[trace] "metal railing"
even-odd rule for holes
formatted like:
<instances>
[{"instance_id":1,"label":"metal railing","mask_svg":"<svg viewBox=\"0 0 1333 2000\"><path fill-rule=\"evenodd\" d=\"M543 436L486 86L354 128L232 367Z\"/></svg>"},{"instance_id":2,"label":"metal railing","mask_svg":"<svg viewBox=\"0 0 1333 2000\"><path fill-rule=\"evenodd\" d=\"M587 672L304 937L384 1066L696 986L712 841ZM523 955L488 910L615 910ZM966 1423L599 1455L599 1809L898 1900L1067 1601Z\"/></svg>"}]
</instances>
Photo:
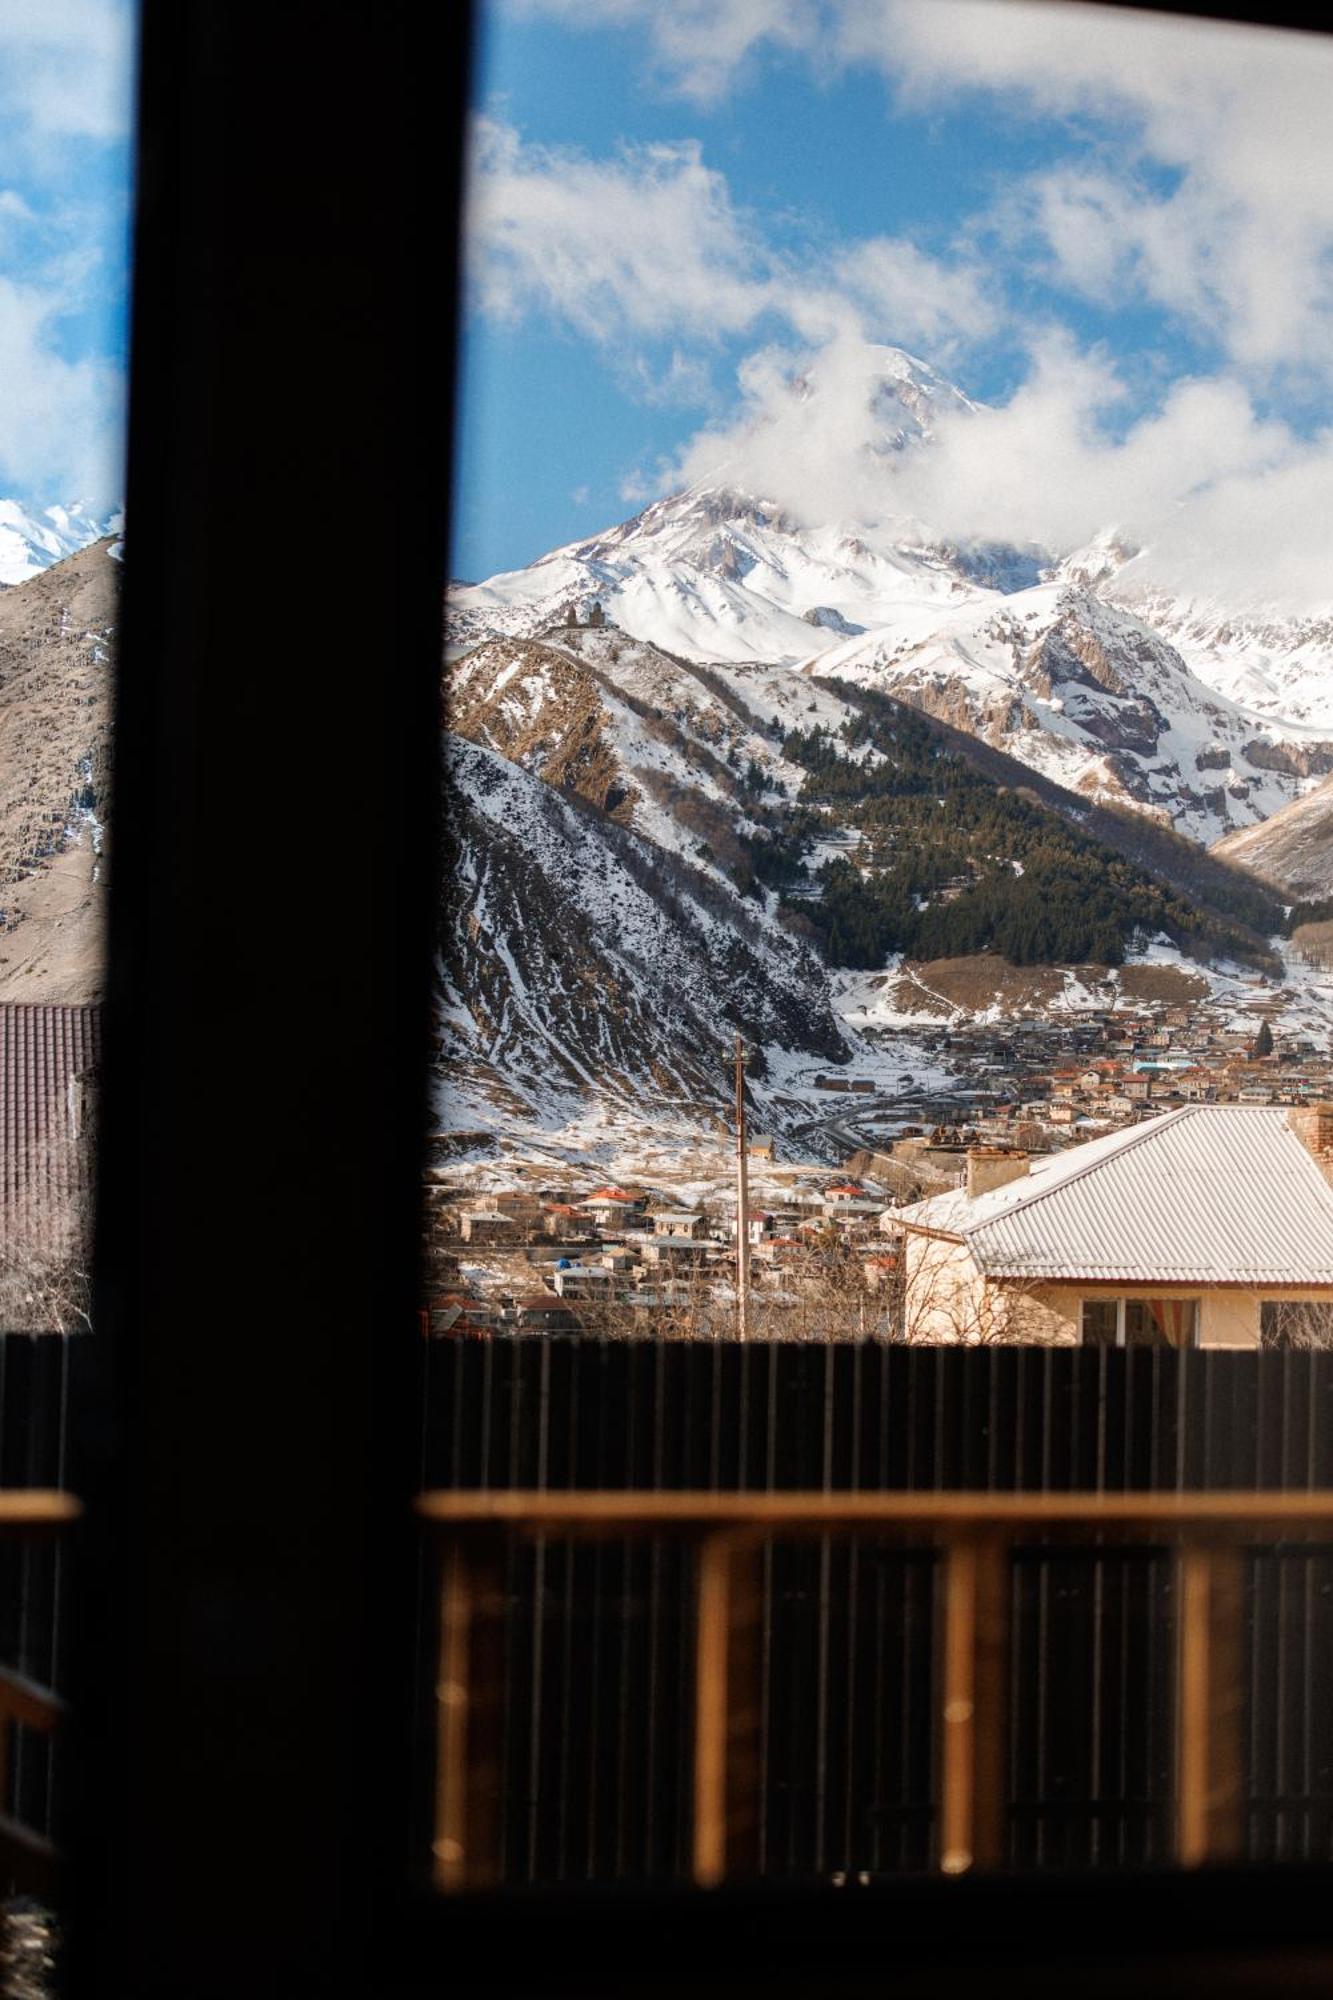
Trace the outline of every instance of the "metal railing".
<instances>
[{"instance_id":1,"label":"metal railing","mask_svg":"<svg viewBox=\"0 0 1333 2000\"><path fill-rule=\"evenodd\" d=\"M1014 1605L1013 1553L1021 1546L1085 1554L1138 1544L1172 1552L1176 1565L1174 1855L1182 1867L1241 1858L1243 1835L1245 1552L1303 1542L1333 1546L1333 1491L1214 1493L974 1493L446 1492L423 1494L417 1511L442 1540L433 1879L445 1892L489 1888L503 1882L505 1556L515 1541L619 1543L638 1536L690 1544L693 1552L691 1876L702 1887L755 1873L758 1853L760 1731L759 1640L764 1549L806 1538L860 1538L934 1552L939 1564L934 1704L938 1751L936 1866L948 1874L1003 1866L1008 1858L1010 1686Z\"/></svg>"},{"instance_id":2,"label":"metal railing","mask_svg":"<svg viewBox=\"0 0 1333 2000\"><path fill-rule=\"evenodd\" d=\"M0 1883L13 1883L48 1898L52 1892L59 1864L58 1850L48 1836L10 1815L10 1777L17 1729L26 1729L50 1738L57 1731L65 1714L65 1704L54 1691L11 1669L0 1667ZM40 1489L0 1490L0 1536L27 1540L68 1528L81 1514L80 1502L67 1492Z\"/></svg>"}]
</instances>

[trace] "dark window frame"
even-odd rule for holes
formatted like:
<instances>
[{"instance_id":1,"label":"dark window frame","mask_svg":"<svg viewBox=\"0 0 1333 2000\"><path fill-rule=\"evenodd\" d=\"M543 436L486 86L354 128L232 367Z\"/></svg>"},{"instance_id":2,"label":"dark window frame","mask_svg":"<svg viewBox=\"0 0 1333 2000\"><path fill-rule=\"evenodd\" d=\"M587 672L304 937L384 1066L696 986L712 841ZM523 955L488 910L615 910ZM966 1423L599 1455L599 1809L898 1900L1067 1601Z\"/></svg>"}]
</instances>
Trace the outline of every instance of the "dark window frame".
<instances>
[{"instance_id":1,"label":"dark window frame","mask_svg":"<svg viewBox=\"0 0 1333 2000\"><path fill-rule=\"evenodd\" d=\"M74 1477L89 1506L77 1551L72 1971L77 1991L155 1994L329 1990L349 1977L382 1994L466 1989L466 1964L488 1992L765 1989L882 1990L889 1944L898 1992L976 1991L978 1977L1119 1950L1105 1983L1084 1963L1084 1991L1157 1990L1143 1952L1160 1932L1180 1950L1260 1956L1254 1991L1276 1992L1273 1953L1330 1947L1324 1871L1138 1881L905 1883L880 1892L514 1898L445 1907L424 1894L406 1839L416 1549L409 1516L414 1456L416 1183L424 1110L438 786L437 686L450 412L454 258L440 249L440 216L457 204L468 34L464 10L375 8L345 0L144 0L125 586L119 681L95 1372L77 1409ZM287 841L302 776L334 796L342 842L296 869ZM1174 10L1298 25L1296 9L1217 5ZM340 496L357 512L365 544L351 565L335 519ZM281 562L247 560L281 528ZM322 592L320 616L303 624L302 593Z\"/></svg>"}]
</instances>

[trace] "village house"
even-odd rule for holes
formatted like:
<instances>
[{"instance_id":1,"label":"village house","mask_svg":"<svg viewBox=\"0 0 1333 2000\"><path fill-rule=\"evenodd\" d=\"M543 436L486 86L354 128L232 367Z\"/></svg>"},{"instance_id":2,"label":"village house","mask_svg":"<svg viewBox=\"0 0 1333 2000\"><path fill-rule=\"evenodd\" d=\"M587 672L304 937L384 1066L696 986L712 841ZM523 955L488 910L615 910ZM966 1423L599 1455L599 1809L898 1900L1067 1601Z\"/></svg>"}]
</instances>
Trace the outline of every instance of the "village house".
<instances>
[{"instance_id":1,"label":"village house","mask_svg":"<svg viewBox=\"0 0 1333 2000\"><path fill-rule=\"evenodd\" d=\"M644 1264L656 1267L687 1266L704 1261L712 1246L706 1239L677 1235L665 1235L645 1238L638 1253Z\"/></svg>"},{"instance_id":2,"label":"village house","mask_svg":"<svg viewBox=\"0 0 1333 2000\"><path fill-rule=\"evenodd\" d=\"M650 1217L654 1238L690 1241L697 1240L704 1232L703 1217L699 1211L672 1210L660 1210L652 1213Z\"/></svg>"},{"instance_id":3,"label":"village house","mask_svg":"<svg viewBox=\"0 0 1333 2000\"><path fill-rule=\"evenodd\" d=\"M499 1322L499 1312L494 1304L465 1289L440 1292L429 1300L425 1313L425 1330L430 1337L462 1337L485 1338L495 1330Z\"/></svg>"},{"instance_id":4,"label":"village house","mask_svg":"<svg viewBox=\"0 0 1333 2000\"><path fill-rule=\"evenodd\" d=\"M646 1199L618 1188L599 1188L579 1202L580 1209L600 1228L621 1229L642 1227Z\"/></svg>"},{"instance_id":5,"label":"village house","mask_svg":"<svg viewBox=\"0 0 1333 2000\"><path fill-rule=\"evenodd\" d=\"M552 1282L556 1293L563 1299L611 1299L615 1291L615 1272L598 1265L576 1264L562 1259L553 1272Z\"/></svg>"},{"instance_id":6,"label":"village house","mask_svg":"<svg viewBox=\"0 0 1333 2000\"><path fill-rule=\"evenodd\" d=\"M576 1331L578 1324L576 1317L560 1299L549 1291L517 1298L514 1302L512 1319L517 1333L563 1333Z\"/></svg>"},{"instance_id":7,"label":"village house","mask_svg":"<svg viewBox=\"0 0 1333 2000\"><path fill-rule=\"evenodd\" d=\"M564 1200L555 1200L543 1204L543 1224L546 1234L555 1239L568 1242L586 1240L591 1220L588 1212L580 1205Z\"/></svg>"},{"instance_id":8,"label":"village house","mask_svg":"<svg viewBox=\"0 0 1333 2000\"><path fill-rule=\"evenodd\" d=\"M903 1338L937 1344L1014 1343L1231 1347L1333 1340L1333 1105L1299 1110L1231 1105L1189 1105L1034 1164L1017 1154L973 1156L966 1186L896 1212L904 1264Z\"/></svg>"},{"instance_id":9,"label":"village house","mask_svg":"<svg viewBox=\"0 0 1333 2000\"><path fill-rule=\"evenodd\" d=\"M462 1215L460 1223L460 1232L463 1242L473 1246L515 1243L519 1233L519 1223L513 1215L493 1210L479 1210Z\"/></svg>"}]
</instances>

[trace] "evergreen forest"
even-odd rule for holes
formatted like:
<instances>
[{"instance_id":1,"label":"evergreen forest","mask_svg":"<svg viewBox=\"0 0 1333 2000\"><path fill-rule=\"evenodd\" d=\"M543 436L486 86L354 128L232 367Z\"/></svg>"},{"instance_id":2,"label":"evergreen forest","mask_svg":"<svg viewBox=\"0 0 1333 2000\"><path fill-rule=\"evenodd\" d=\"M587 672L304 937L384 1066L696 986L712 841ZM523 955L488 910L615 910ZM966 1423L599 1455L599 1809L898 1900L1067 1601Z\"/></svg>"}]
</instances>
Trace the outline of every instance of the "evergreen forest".
<instances>
[{"instance_id":1,"label":"evergreen forest","mask_svg":"<svg viewBox=\"0 0 1333 2000\"><path fill-rule=\"evenodd\" d=\"M995 951L1015 965L1121 963L1136 941L1163 934L1194 957L1227 956L1267 968L1271 957L1262 932L1244 922L1277 917L1258 892L1243 918L1182 888L1079 825L1074 814L1053 810L1028 783L1000 784L943 740L938 724L897 702L856 689L858 713L835 733L819 727L788 733L783 753L806 772L797 804L785 817L770 811L764 833L749 842L749 862L758 880L783 892L785 904L809 920L830 966L877 969L891 952L926 960ZM861 836L854 858L835 856L813 872L807 860L816 836L836 824ZM1165 843L1192 848L1168 831Z\"/></svg>"}]
</instances>

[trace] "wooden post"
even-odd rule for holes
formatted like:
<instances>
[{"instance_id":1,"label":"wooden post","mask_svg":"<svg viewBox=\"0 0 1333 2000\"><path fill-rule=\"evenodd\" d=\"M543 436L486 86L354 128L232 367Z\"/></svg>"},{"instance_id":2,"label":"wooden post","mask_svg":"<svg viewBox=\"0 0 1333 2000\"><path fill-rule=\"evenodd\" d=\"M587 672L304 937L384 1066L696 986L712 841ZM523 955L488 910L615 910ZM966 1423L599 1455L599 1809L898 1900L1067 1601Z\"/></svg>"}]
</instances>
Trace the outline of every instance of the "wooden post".
<instances>
[{"instance_id":1,"label":"wooden post","mask_svg":"<svg viewBox=\"0 0 1333 2000\"><path fill-rule=\"evenodd\" d=\"M1244 1835L1243 1680L1245 1587L1243 1554L1235 1548L1193 1547L1183 1550L1179 1559L1177 1762L1177 1859L1183 1867L1240 1858Z\"/></svg>"},{"instance_id":2,"label":"wooden post","mask_svg":"<svg viewBox=\"0 0 1333 2000\"><path fill-rule=\"evenodd\" d=\"M747 1339L749 1328L750 1250L749 1233L748 1166L743 1039L738 1032L735 1039L735 1091L737 1147L737 1247L736 1270L737 1294L737 1337L742 1342Z\"/></svg>"},{"instance_id":3,"label":"wooden post","mask_svg":"<svg viewBox=\"0 0 1333 2000\"><path fill-rule=\"evenodd\" d=\"M497 1886L502 1877L501 1822L503 1774L503 1678L504 1550L498 1536L454 1536L444 1555L437 1685L437 1753L434 1870L435 1886L446 1892Z\"/></svg>"},{"instance_id":4,"label":"wooden post","mask_svg":"<svg viewBox=\"0 0 1333 2000\"><path fill-rule=\"evenodd\" d=\"M1010 1620L1012 1581L1008 1547L1000 1537L979 1534L951 1539L945 1546L942 1565L943 1611L939 1866L946 1874L1002 1865L1008 1859L1008 1775Z\"/></svg>"},{"instance_id":5,"label":"wooden post","mask_svg":"<svg viewBox=\"0 0 1333 2000\"><path fill-rule=\"evenodd\" d=\"M760 1545L724 1532L704 1537L697 1557L694 1800L692 1872L696 1885L707 1888L757 1868L759 1848L761 1726L759 1661L763 1605Z\"/></svg>"}]
</instances>

